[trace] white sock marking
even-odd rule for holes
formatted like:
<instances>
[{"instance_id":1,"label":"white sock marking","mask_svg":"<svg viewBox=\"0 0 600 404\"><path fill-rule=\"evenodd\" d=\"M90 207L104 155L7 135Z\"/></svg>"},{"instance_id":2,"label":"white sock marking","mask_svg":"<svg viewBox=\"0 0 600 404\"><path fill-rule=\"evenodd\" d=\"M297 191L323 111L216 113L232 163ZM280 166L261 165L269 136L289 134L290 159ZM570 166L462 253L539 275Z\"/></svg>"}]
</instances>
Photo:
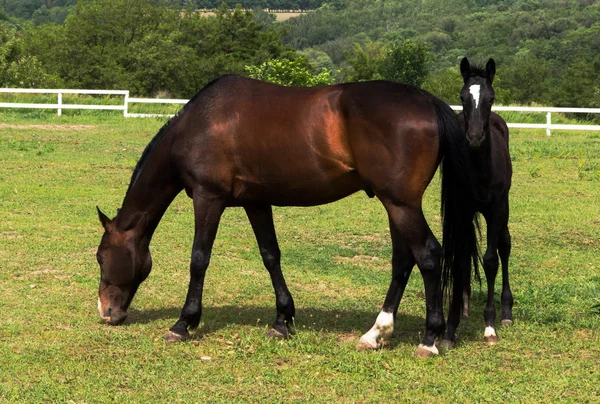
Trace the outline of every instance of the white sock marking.
<instances>
[{"instance_id":1,"label":"white sock marking","mask_svg":"<svg viewBox=\"0 0 600 404\"><path fill-rule=\"evenodd\" d=\"M435 345L435 344L431 346L427 346L421 343L422 344L419 344L418 348L421 348L431 352L435 355L437 355L440 353Z\"/></svg>"},{"instance_id":2,"label":"white sock marking","mask_svg":"<svg viewBox=\"0 0 600 404\"><path fill-rule=\"evenodd\" d=\"M368 332L361 337L360 342L366 343L375 348L380 348L380 339L387 339L392 336L394 326L393 321L393 313L387 313L382 311L378 316L374 325Z\"/></svg>"},{"instance_id":3,"label":"white sock marking","mask_svg":"<svg viewBox=\"0 0 600 404\"><path fill-rule=\"evenodd\" d=\"M472 95L475 102L475 108L478 108L479 101L480 99L480 85L472 85L469 87L469 91Z\"/></svg>"},{"instance_id":4,"label":"white sock marking","mask_svg":"<svg viewBox=\"0 0 600 404\"><path fill-rule=\"evenodd\" d=\"M484 337L496 336L496 333L494 328L490 326L488 326L485 328Z\"/></svg>"}]
</instances>

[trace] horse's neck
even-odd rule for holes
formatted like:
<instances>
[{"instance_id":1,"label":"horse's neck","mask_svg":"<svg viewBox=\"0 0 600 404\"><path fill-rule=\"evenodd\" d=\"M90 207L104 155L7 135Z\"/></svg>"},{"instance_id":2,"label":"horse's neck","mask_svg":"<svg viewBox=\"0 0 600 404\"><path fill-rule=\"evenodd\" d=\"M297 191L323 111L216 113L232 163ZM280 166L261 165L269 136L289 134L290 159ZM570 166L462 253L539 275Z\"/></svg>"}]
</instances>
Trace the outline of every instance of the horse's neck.
<instances>
[{"instance_id":1,"label":"horse's neck","mask_svg":"<svg viewBox=\"0 0 600 404\"><path fill-rule=\"evenodd\" d=\"M117 228L124 229L133 228L142 217L146 223L143 230L144 236L150 239L166 210L173 200L182 189L179 182L173 175L173 169L170 165L170 149L163 141L162 148L160 144L151 152L129 190L124 200L123 205L116 218Z\"/></svg>"}]
</instances>

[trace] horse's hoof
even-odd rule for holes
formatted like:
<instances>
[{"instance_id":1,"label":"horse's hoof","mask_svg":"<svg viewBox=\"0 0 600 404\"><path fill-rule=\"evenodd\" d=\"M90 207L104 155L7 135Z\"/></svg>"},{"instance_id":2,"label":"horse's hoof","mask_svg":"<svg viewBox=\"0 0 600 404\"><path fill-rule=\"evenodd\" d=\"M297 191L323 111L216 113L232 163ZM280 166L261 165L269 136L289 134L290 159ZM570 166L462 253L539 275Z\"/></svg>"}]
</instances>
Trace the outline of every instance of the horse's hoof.
<instances>
[{"instance_id":1,"label":"horse's hoof","mask_svg":"<svg viewBox=\"0 0 600 404\"><path fill-rule=\"evenodd\" d=\"M456 344L455 342L447 339L443 339L439 344L439 347L446 350L451 350L455 348Z\"/></svg>"},{"instance_id":2,"label":"horse's hoof","mask_svg":"<svg viewBox=\"0 0 600 404\"><path fill-rule=\"evenodd\" d=\"M377 350L381 348L383 344L377 343L373 344L362 338L361 338L357 344L356 346L356 350L359 351L368 351Z\"/></svg>"},{"instance_id":3,"label":"horse's hoof","mask_svg":"<svg viewBox=\"0 0 600 404\"><path fill-rule=\"evenodd\" d=\"M498 336L496 335L492 335L490 336L485 336L484 339L486 345L491 346L495 345L498 341Z\"/></svg>"},{"instance_id":4,"label":"horse's hoof","mask_svg":"<svg viewBox=\"0 0 600 404\"><path fill-rule=\"evenodd\" d=\"M267 331L266 336L269 338L271 338L279 340L287 339L289 338L289 334L288 332L282 333L277 330L273 328L272 328Z\"/></svg>"},{"instance_id":5,"label":"horse's hoof","mask_svg":"<svg viewBox=\"0 0 600 404\"><path fill-rule=\"evenodd\" d=\"M439 354L439 352L435 345L429 346L423 345L425 344L420 344L417 349L415 353L415 357L420 358L431 358Z\"/></svg>"},{"instance_id":6,"label":"horse's hoof","mask_svg":"<svg viewBox=\"0 0 600 404\"><path fill-rule=\"evenodd\" d=\"M502 319L501 321L501 325L504 326L509 326L513 325L513 320L509 319Z\"/></svg>"},{"instance_id":7,"label":"horse's hoof","mask_svg":"<svg viewBox=\"0 0 600 404\"><path fill-rule=\"evenodd\" d=\"M172 331L170 331L164 336L164 340L171 343L174 342L179 342L184 341L189 338L189 333L182 334L176 333Z\"/></svg>"}]
</instances>

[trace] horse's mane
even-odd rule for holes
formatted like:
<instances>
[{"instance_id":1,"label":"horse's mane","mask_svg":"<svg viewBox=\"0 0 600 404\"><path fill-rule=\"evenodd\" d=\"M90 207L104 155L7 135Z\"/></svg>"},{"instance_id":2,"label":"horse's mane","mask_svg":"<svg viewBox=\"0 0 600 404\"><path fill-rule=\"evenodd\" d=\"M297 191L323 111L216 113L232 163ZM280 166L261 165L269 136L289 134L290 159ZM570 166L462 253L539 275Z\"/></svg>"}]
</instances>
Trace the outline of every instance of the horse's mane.
<instances>
[{"instance_id":1,"label":"horse's mane","mask_svg":"<svg viewBox=\"0 0 600 404\"><path fill-rule=\"evenodd\" d=\"M156 135L152 139L145 148L133 171L131 178L125 197L128 195L152 150L157 146L171 127L187 110L202 93L208 88L221 79L228 76L224 76L214 80L208 84L191 98L179 112L163 125Z\"/></svg>"},{"instance_id":2,"label":"horse's mane","mask_svg":"<svg viewBox=\"0 0 600 404\"><path fill-rule=\"evenodd\" d=\"M140 172L146 161L149 154L160 141L168 131L173 124L179 117L187 108L190 103L189 101L181 111L174 116L164 125L161 128L158 132L152 139L145 148L133 171L131 178L125 197L128 195Z\"/></svg>"}]
</instances>

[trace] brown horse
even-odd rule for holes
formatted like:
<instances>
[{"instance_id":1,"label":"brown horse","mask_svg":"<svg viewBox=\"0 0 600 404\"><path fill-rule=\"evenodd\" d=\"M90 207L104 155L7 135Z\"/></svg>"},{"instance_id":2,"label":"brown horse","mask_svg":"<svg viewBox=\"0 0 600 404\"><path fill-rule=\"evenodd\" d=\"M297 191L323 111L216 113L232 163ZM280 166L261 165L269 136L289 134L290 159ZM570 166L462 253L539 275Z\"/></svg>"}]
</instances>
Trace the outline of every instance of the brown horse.
<instances>
[{"instance_id":1,"label":"brown horse","mask_svg":"<svg viewBox=\"0 0 600 404\"><path fill-rule=\"evenodd\" d=\"M244 207L255 234L264 264L270 275L275 292L277 314L270 336L287 337L292 331L295 309L280 267L280 254L273 223L271 206L310 206L332 202L361 190L381 201L388 213L393 250L391 284L376 324L359 342L358 348L376 349L392 332L394 319L411 270L416 262L424 279L426 302L426 331L416 355L429 356L437 353L435 338L444 332L441 255L445 256L445 279L466 271L475 245L468 164L468 146L456 116L448 106L427 92L411 86L382 81L309 88L284 87L237 76L224 76L203 88L179 114L164 126L146 148L135 169L120 211L112 220L98 210L100 220L105 230L97 255L101 270L98 307L102 319L114 325L121 323L137 289L150 273L152 263L149 246L153 234L167 207L182 189L194 201L195 231L191 257L189 290L180 317L165 338L169 341L184 340L200 324L203 284L220 218L226 206ZM451 230L443 250L430 230L421 208L422 196L442 160L444 228Z\"/></svg>"},{"instance_id":2,"label":"brown horse","mask_svg":"<svg viewBox=\"0 0 600 404\"><path fill-rule=\"evenodd\" d=\"M498 254L502 265L501 325L509 325L513 323L512 313L513 299L509 284L508 263L511 247L511 240L508 227L509 211L509 192L511 185L512 167L509 149L509 136L507 124L501 117L491 111L495 96L492 85L496 71L494 59L489 59L485 68L472 66L465 57L461 62L460 70L464 80L464 85L461 91L461 100L464 108L459 117L471 150L469 154L472 168L476 174L474 187L477 198L476 210L484 215L487 225L487 246L483 261L483 266L487 282L487 302L484 312L485 325L484 340L489 345L495 344L498 340L495 324L496 316L494 301L495 281L499 267ZM455 342L455 331L460 320L461 310L466 317L468 310L468 301L470 293L470 277L464 277L461 282L455 283L453 301L449 314L448 325L443 343L451 348Z\"/></svg>"}]
</instances>

